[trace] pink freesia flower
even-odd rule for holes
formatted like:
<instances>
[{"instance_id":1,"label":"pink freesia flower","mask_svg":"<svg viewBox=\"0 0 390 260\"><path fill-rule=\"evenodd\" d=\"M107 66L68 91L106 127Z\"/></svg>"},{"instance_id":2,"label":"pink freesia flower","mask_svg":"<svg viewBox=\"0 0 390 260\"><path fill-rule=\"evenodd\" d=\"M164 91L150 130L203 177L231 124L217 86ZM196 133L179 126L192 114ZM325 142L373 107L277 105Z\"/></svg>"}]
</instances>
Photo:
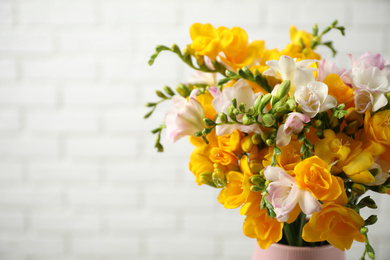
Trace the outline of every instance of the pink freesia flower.
<instances>
[{"instance_id":1,"label":"pink freesia flower","mask_svg":"<svg viewBox=\"0 0 390 260\"><path fill-rule=\"evenodd\" d=\"M363 113L367 110L374 112L385 106L388 102L384 94L390 91L390 64L385 65L385 61L380 54L370 54L368 51L357 60L353 55L349 54L352 64L351 69L342 75L342 79L344 83L350 85L354 90L356 111L359 113Z\"/></svg>"},{"instance_id":2,"label":"pink freesia flower","mask_svg":"<svg viewBox=\"0 0 390 260\"><path fill-rule=\"evenodd\" d=\"M191 93L189 98L189 102L184 98L178 95L173 96L171 100L175 107L166 114L165 118L165 122L167 130L167 140L173 143L175 142L184 136L188 135L192 135L197 132L203 130L206 126L203 120L205 117L205 112L201 104L197 101L196 96L198 90L194 89Z\"/></svg>"},{"instance_id":3,"label":"pink freesia flower","mask_svg":"<svg viewBox=\"0 0 390 260\"><path fill-rule=\"evenodd\" d=\"M280 125L279 129L278 129L276 142L277 146L281 146L280 147L288 145L291 139L292 135L297 135L301 133L304 127L303 123L307 123L311 120L308 116L301 113L296 112L288 113L288 117L285 123L285 124Z\"/></svg>"},{"instance_id":4,"label":"pink freesia flower","mask_svg":"<svg viewBox=\"0 0 390 260\"><path fill-rule=\"evenodd\" d=\"M300 207L305 214L310 215L315 212L319 212L322 208L321 204L313 196L309 191L303 190L299 188L295 179L286 172L281 168L277 167L267 166L264 170L264 175L267 180L271 181L267 188L268 194L266 198L272 205L277 216L277 220L280 222L284 222L288 220L289 216L288 214L294 209L298 203Z\"/></svg>"},{"instance_id":5,"label":"pink freesia flower","mask_svg":"<svg viewBox=\"0 0 390 260\"><path fill-rule=\"evenodd\" d=\"M322 59L320 63L317 72L317 79L315 80L323 82L326 77L330 74L336 74L340 76L345 72L345 69L344 68L340 69L334 62L328 61L326 59Z\"/></svg>"},{"instance_id":6,"label":"pink freesia flower","mask_svg":"<svg viewBox=\"0 0 390 260\"><path fill-rule=\"evenodd\" d=\"M247 84L245 80L240 79L231 87L225 88L222 92L215 87L209 89L209 91L214 98L212 103L214 108L217 113L222 113L228 114L228 107L231 106L233 98L236 98L238 105L242 103L246 104L246 108L253 106L257 98L262 93L254 93L251 87ZM251 125L231 124L225 124L216 126L216 134L220 136L233 133L237 129L242 132L249 133L253 132L258 133L262 133L260 127L256 124ZM236 118L240 123L242 120L242 115L238 115ZM217 123L221 122L218 118Z\"/></svg>"}]
</instances>

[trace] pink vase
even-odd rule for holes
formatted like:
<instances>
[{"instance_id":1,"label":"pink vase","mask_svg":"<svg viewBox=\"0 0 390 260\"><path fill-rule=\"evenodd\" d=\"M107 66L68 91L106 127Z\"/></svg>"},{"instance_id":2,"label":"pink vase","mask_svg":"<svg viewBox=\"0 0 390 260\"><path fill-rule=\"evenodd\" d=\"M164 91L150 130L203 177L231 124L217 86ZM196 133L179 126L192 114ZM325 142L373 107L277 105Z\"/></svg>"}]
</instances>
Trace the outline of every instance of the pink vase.
<instances>
[{"instance_id":1,"label":"pink vase","mask_svg":"<svg viewBox=\"0 0 390 260\"><path fill-rule=\"evenodd\" d=\"M289 246L275 243L273 244L265 250L261 249L256 243L255 251L252 260L330 260L346 260L345 251L342 251L336 248L331 245L327 245L318 247L303 247Z\"/></svg>"}]
</instances>

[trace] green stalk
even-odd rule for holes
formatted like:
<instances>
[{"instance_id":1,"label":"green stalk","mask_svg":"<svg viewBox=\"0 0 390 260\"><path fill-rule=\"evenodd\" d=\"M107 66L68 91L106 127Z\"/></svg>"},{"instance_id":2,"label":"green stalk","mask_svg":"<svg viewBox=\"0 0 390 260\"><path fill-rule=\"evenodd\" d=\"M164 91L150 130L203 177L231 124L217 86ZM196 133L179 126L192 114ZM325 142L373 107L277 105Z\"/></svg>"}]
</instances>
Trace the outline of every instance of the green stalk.
<instances>
[{"instance_id":1,"label":"green stalk","mask_svg":"<svg viewBox=\"0 0 390 260\"><path fill-rule=\"evenodd\" d=\"M295 241L294 236L295 232L294 223L288 224L289 223L284 223L284 226L283 231L288 243L288 245L292 246L296 246L295 245L296 239Z\"/></svg>"},{"instance_id":2,"label":"green stalk","mask_svg":"<svg viewBox=\"0 0 390 260\"><path fill-rule=\"evenodd\" d=\"M297 245L299 246L303 246L304 241L302 237L303 228L306 223L306 215L302 212L301 212L296 222L298 222L299 226L299 230L298 241Z\"/></svg>"}]
</instances>

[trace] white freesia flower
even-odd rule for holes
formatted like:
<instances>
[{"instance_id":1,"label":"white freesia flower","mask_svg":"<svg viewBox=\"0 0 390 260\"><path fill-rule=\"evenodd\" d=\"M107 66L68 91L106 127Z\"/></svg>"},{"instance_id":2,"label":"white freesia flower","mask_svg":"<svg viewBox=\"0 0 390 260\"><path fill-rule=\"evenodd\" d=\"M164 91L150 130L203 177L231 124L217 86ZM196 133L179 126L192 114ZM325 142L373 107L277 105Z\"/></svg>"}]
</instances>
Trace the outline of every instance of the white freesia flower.
<instances>
[{"instance_id":1,"label":"white freesia flower","mask_svg":"<svg viewBox=\"0 0 390 260\"><path fill-rule=\"evenodd\" d=\"M229 88L225 88L222 93L218 88L214 87L208 89L214 98L212 104L215 110L218 114L222 112L228 115L228 108L232 103L232 99L236 99L238 104L245 103L247 108L254 105L257 98L262 93L254 93L252 89L244 79L239 79L233 86ZM216 126L216 134L220 136L233 133L237 129L245 133L249 133L253 132L258 133L262 133L260 127L256 124L251 125L231 124L225 124ZM241 123L243 115L239 115L235 118ZM218 123L220 122L219 117L216 122Z\"/></svg>"},{"instance_id":2,"label":"white freesia flower","mask_svg":"<svg viewBox=\"0 0 390 260\"><path fill-rule=\"evenodd\" d=\"M297 103L301 106L303 113L311 118L315 117L319 112L323 112L336 106L338 101L332 96L328 94L328 86L321 82L317 81L313 81L303 86L298 87L295 93L295 99Z\"/></svg>"},{"instance_id":3,"label":"white freesia flower","mask_svg":"<svg viewBox=\"0 0 390 260\"><path fill-rule=\"evenodd\" d=\"M263 75L271 76L283 80L290 80L291 82L292 92L294 89L294 87L304 85L315 80L313 72L317 69L309 67L311 64L317 62L317 60L309 59L296 62L292 57L282 55L278 60L272 60L265 62L270 68L263 73Z\"/></svg>"},{"instance_id":4,"label":"white freesia flower","mask_svg":"<svg viewBox=\"0 0 390 260\"><path fill-rule=\"evenodd\" d=\"M289 214L295 207L298 203L303 212L308 215L318 212L322 209L322 207L318 200L314 198L311 192L301 189L299 187L295 179L286 172L280 167L275 167L267 166L264 170L264 175L267 180L271 181L267 188L268 194L266 198L272 205L277 216L277 220L280 222L284 222L288 220Z\"/></svg>"}]
</instances>

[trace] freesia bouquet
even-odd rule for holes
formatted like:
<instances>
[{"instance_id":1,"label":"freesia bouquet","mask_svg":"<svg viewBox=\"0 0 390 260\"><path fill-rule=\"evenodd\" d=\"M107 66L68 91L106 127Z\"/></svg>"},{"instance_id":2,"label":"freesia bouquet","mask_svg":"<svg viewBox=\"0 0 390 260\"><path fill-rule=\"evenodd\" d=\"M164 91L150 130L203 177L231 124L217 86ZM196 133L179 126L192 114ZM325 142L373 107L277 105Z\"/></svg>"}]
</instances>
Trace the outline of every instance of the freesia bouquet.
<instances>
[{"instance_id":1,"label":"freesia bouquet","mask_svg":"<svg viewBox=\"0 0 390 260\"><path fill-rule=\"evenodd\" d=\"M172 51L186 64L197 71L196 77L183 84L179 84L176 89L177 94L168 86L156 92L160 101L145 104L152 109L145 117L149 117L160 103L167 100L172 102L173 108L167 113L163 124L151 132L157 135L156 148L161 152L163 147L160 141L162 132L165 127L168 140L174 142L187 135L195 148L190 157L189 168L194 174L198 185L205 184L221 190L217 200L227 208L240 208L240 213L246 216L243 228L245 236L256 238L260 247L264 249L276 242L297 246L317 246L328 242L343 251L351 247L353 240L366 243L362 259L367 255L374 260L375 254L367 236L367 226L375 223L377 218L374 214L364 220L359 212L363 207L377 208L373 199L365 195L366 191L389 194L390 122L390 67L380 54L365 53L358 59L350 55L351 67L345 70L319 56L315 51L318 46L326 46L335 54L332 42L322 40L329 30L338 30L344 35L344 28L335 22L320 32L316 24L312 33L297 30L293 25L290 30L291 42L282 50L266 48L264 41L257 40L249 43L247 33L241 28L214 27L209 24L194 23L190 29L192 42L183 51L175 44L171 48L159 45L149 61L150 66L161 51Z\"/></svg>"}]
</instances>

